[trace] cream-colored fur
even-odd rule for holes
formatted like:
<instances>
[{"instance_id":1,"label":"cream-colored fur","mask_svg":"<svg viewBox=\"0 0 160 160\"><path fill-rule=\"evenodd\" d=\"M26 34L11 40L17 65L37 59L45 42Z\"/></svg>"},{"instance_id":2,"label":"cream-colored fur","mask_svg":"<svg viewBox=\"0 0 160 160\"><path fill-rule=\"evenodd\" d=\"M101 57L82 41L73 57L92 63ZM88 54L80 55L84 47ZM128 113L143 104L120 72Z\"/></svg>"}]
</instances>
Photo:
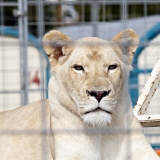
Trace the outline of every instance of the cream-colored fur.
<instances>
[{"instance_id":1,"label":"cream-colored fur","mask_svg":"<svg viewBox=\"0 0 160 160\"><path fill-rule=\"evenodd\" d=\"M60 32L56 31L51 31L44 36L44 48L49 58L53 74L49 83L49 100L36 102L27 106L11 111L1 113L0 118L0 127L1 131L0 146L0 159L7 160L40 160L38 159L71 160L154 160L159 159L144 136L143 131L141 126L133 114L132 107L127 85L128 81L128 76L131 66L133 56L138 44L138 37L134 30L129 29L121 32L114 37L110 42L94 37L89 37L73 42L71 38Z\"/></svg>"}]
</instances>

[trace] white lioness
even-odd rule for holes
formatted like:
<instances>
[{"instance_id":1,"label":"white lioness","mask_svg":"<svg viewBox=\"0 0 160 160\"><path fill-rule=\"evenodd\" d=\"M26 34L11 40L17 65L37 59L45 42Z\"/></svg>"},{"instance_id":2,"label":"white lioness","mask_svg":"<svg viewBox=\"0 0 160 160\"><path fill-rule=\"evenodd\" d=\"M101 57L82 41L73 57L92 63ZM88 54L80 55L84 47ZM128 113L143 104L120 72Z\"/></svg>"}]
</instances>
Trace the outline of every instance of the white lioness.
<instances>
[{"instance_id":1,"label":"white lioness","mask_svg":"<svg viewBox=\"0 0 160 160\"><path fill-rule=\"evenodd\" d=\"M5 160L80 160L157 160L159 159L144 136L141 126L133 114L131 102L127 87L129 71L130 71L133 56L138 44L138 37L134 30L129 29L121 32L114 37L110 42L94 37L87 37L74 42L69 37L58 31L51 31L44 36L44 40L45 44L44 48L49 58L53 74L49 83L49 100L39 101L23 107L10 111L4 112L0 114L0 159Z\"/></svg>"}]
</instances>

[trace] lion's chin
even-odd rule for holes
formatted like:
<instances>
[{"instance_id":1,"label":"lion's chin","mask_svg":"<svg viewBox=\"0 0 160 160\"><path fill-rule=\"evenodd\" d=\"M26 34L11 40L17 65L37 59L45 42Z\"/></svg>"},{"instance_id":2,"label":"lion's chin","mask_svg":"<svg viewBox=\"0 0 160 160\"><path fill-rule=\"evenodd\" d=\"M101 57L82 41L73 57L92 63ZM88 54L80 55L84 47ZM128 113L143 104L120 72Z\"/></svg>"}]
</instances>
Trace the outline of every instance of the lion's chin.
<instances>
[{"instance_id":1,"label":"lion's chin","mask_svg":"<svg viewBox=\"0 0 160 160\"><path fill-rule=\"evenodd\" d=\"M111 122L112 118L111 114L104 112L91 112L87 114L84 114L82 117L82 118L85 124L89 126L98 127L103 127L109 125Z\"/></svg>"}]
</instances>

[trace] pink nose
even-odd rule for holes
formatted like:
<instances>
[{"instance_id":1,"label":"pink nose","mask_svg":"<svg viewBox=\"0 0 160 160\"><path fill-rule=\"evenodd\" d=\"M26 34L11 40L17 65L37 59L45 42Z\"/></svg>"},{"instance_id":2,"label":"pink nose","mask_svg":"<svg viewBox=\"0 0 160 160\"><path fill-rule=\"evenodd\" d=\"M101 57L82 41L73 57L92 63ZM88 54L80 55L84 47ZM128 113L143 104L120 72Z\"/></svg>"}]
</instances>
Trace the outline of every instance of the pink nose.
<instances>
[{"instance_id":1,"label":"pink nose","mask_svg":"<svg viewBox=\"0 0 160 160\"><path fill-rule=\"evenodd\" d=\"M99 103L103 97L107 96L110 92L112 90L104 91L93 91L89 92L87 89L86 92L89 96L92 96L96 98Z\"/></svg>"}]
</instances>

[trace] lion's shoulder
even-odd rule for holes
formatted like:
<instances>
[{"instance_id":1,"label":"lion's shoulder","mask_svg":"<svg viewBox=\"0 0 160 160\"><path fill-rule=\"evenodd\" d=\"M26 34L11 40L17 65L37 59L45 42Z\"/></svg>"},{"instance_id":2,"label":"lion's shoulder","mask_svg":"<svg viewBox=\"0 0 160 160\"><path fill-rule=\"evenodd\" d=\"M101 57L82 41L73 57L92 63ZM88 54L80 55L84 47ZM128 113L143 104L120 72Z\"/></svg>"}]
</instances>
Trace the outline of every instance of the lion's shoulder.
<instances>
[{"instance_id":1,"label":"lion's shoulder","mask_svg":"<svg viewBox=\"0 0 160 160\"><path fill-rule=\"evenodd\" d=\"M9 111L1 112L0 115L0 128L9 129L22 129L26 128L28 129L32 129L32 127L37 128L37 130L40 126L42 122L42 119L45 119L45 122L48 123L49 123L50 111L49 107L48 100L39 100L41 101L37 101L22 107L17 108Z\"/></svg>"},{"instance_id":2,"label":"lion's shoulder","mask_svg":"<svg viewBox=\"0 0 160 160\"><path fill-rule=\"evenodd\" d=\"M13 160L18 160L25 159L23 160L34 159L41 159L42 154L45 153L49 153L45 155L44 154L45 159L51 160L52 159L52 152L50 148L50 145L54 145L50 142L52 137L50 135L52 134L48 134L46 133L50 133L50 111L48 103L48 100L41 100L43 101L38 101L22 107L12 110L0 113L0 130L2 137L1 135L0 142L0 151L1 159L6 160L12 159ZM44 149L42 153L42 144ZM44 135L44 132L42 131L46 131ZM9 155L8 153L9 150Z\"/></svg>"}]
</instances>

